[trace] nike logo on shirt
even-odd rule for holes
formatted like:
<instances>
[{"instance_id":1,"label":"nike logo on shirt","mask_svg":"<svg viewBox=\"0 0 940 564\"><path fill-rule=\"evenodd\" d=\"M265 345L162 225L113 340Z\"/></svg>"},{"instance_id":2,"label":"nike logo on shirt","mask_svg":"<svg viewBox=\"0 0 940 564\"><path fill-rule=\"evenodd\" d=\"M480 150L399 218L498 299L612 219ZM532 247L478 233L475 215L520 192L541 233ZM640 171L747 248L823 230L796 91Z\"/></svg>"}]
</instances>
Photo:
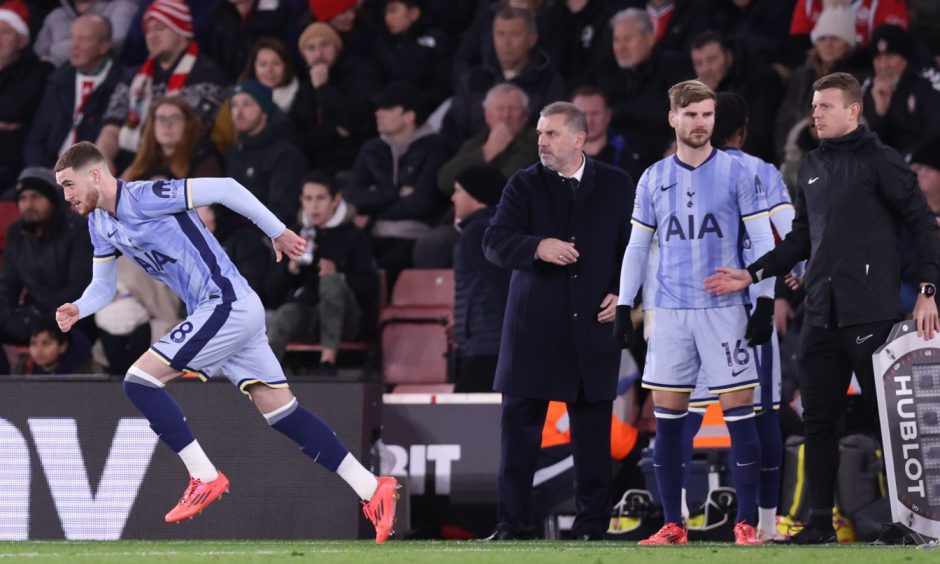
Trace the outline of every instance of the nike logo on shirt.
<instances>
[{"instance_id":1,"label":"nike logo on shirt","mask_svg":"<svg viewBox=\"0 0 940 564\"><path fill-rule=\"evenodd\" d=\"M808 180L808 184L812 185L814 183L820 178L818 177L813 177Z\"/></svg>"},{"instance_id":2,"label":"nike logo on shirt","mask_svg":"<svg viewBox=\"0 0 940 564\"><path fill-rule=\"evenodd\" d=\"M751 465L756 464L757 461L753 461L743 464L739 462L735 462L738 467L746 467Z\"/></svg>"},{"instance_id":3,"label":"nike logo on shirt","mask_svg":"<svg viewBox=\"0 0 940 564\"><path fill-rule=\"evenodd\" d=\"M108 233L107 236L109 238L113 237L115 234L117 230L115 228L115 230Z\"/></svg>"},{"instance_id":4,"label":"nike logo on shirt","mask_svg":"<svg viewBox=\"0 0 940 564\"><path fill-rule=\"evenodd\" d=\"M677 185L677 183L674 183L667 186L668 185L661 185L660 189L662 190L660 191L666 191Z\"/></svg>"},{"instance_id":5,"label":"nike logo on shirt","mask_svg":"<svg viewBox=\"0 0 940 564\"><path fill-rule=\"evenodd\" d=\"M860 345L866 341L873 336L873 334L869 334L869 335L862 337L857 337L856 339L856 343Z\"/></svg>"}]
</instances>

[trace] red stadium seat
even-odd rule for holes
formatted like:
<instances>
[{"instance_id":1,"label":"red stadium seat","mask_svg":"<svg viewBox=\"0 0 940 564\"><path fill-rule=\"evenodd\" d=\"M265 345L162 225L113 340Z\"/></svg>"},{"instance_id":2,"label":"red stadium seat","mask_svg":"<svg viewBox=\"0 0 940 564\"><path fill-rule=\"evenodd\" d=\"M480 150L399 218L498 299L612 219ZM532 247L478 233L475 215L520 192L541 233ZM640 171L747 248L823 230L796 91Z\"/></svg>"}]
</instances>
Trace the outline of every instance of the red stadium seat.
<instances>
[{"instance_id":1,"label":"red stadium seat","mask_svg":"<svg viewBox=\"0 0 940 564\"><path fill-rule=\"evenodd\" d=\"M438 385L447 383L448 359L452 350L447 330L453 324L454 282L452 270L431 270L415 269L402 271L392 292L391 304L382 310L379 321L381 341L383 383L388 384Z\"/></svg>"},{"instance_id":2,"label":"red stadium seat","mask_svg":"<svg viewBox=\"0 0 940 564\"><path fill-rule=\"evenodd\" d=\"M382 325L382 374L384 384L444 384L447 380L447 359L450 350L446 330L447 317L442 317L437 322L429 320L425 322L414 319L395 320Z\"/></svg>"},{"instance_id":3,"label":"red stadium seat","mask_svg":"<svg viewBox=\"0 0 940 564\"><path fill-rule=\"evenodd\" d=\"M29 355L29 347L25 345L2 345L3 349L3 352L6 356L11 369L17 365L21 358Z\"/></svg>"},{"instance_id":4,"label":"red stadium seat","mask_svg":"<svg viewBox=\"0 0 940 564\"><path fill-rule=\"evenodd\" d=\"M446 305L453 306L454 300L454 276L452 270L419 269L409 269L402 272L397 280L393 290L390 306L433 306Z\"/></svg>"},{"instance_id":5,"label":"red stadium seat","mask_svg":"<svg viewBox=\"0 0 940 564\"><path fill-rule=\"evenodd\" d=\"M19 217L18 207L15 202L0 202L0 266L2 266L2 261L6 243L6 233L11 224L15 222Z\"/></svg>"}]
</instances>

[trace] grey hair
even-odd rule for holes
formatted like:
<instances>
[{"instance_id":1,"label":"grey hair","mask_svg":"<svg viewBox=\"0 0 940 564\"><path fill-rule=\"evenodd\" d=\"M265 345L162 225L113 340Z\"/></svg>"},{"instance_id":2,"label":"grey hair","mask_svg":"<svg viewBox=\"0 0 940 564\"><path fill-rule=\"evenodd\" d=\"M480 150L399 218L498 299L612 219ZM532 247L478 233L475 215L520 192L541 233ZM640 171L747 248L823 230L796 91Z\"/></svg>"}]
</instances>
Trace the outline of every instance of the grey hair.
<instances>
[{"instance_id":1,"label":"grey hair","mask_svg":"<svg viewBox=\"0 0 940 564\"><path fill-rule=\"evenodd\" d=\"M563 115L565 119L565 124L577 133L587 133L587 123L585 113L573 103L561 101L552 103L542 109L540 113L540 117L548 117L554 115Z\"/></svg>"},{"instance_id":2,"label":"grey hair","mask_svg":"<svg viewBox=\"0 0 940 564\"><path fill-rule=\"evenodd\" d=\"M654 29L652 19L646 10L637 8L627 8L615 13L610 20L611 29L625 22L635 22L639 25L641 33L648 35L653 33Z\"/></svg>"},{"instance_id":3,"label":"grey hair","mask_svg":"<svg viewBox=\"0 0 940 564\"><path fill-rule=\"evenodd\" d=\"M492 101L492 97L499 94L510 93L516 93L520 98L524 109L529 109L529 98L527 94L523 89L512 83L508 82L503 82L495 85L488 90L482 104L485 109Z\"/></svg>"}]
</instances>

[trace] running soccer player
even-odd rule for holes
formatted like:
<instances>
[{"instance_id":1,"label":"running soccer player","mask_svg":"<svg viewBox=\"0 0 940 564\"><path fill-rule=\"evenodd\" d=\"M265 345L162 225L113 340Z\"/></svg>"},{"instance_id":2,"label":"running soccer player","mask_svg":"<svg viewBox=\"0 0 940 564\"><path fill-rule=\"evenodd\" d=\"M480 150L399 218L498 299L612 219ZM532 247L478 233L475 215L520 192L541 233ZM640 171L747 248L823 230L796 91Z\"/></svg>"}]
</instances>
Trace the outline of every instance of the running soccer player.
<instances>
[{"instance_id":1,"label":"running soccer player","mask_svg":"<svg viewBox=\"0 0 940 564\"><path fill-rule=\"evenodd\" d=\"M676 130L677 153L650 166L640 178L632 221L634 228L623 261L615 330L626 346L632 345L633 333L630 312L645 275L651 241L656 234L660 250L655 301L656 317L651 336L642 386L652 390L656 420L656 440L654 446L654 467L665 516L665 525L641 545L686 544L687 531L681 515L684 420L688 412L689 398L701 373L709 391L719 397L732 440L731 461L739 508L734 529L736 545L760 545L754 527L760 455L753 405L753 390L759 380L751 346L768 341L772 328L772 281L765 281L758 290L759 299L749 319L746 308L750 298L743 291L717 298L704 290L704 280L724 261L740 262L739 244L743 226L756 252L772 248L773 240L764 200L738 160L712 147L710 141L715 119L715 93L699 81L685 81L670 88L669 124Z\"/></svg>"},{"instance_id":2,"label":"running soccer player","mask_svg":"<svg viewBox=\"0 0 940 564\"><path fill-rule=\"evenodd\" d=\"M755 420L761 447L760 478L758 494L758 536L761 541L782 541L786 538L777 532L775 522L780 490L780 480L783 450L778 414L781 382L779 345L775 329L770 341L754 348L760 384L754 389ZM764 194L771 223L777 234L782 238L791 230L795 212L781 174L774 166L741 150L745 140L748 116L746 101L737 93L723 92L717 94L715 126L711 144L742 162L758 193ZM689 412L685 421L685 475L684 484L688 483L694 438L701 426L705 412L710 404L718 402L718 398L708 392L701 376L689 400ZM745 238L741 247L743 264L748 264L758 258L752 252L750 241ZM753 305L760 296L751 287L750 298ZM687 509L683 506L683 513L687 515ZM648 291L644 286L644 298Z\"/></svg>"},{"instance_id":3,"label":"running soccer player","mask_svg":"<svg viewBox=\"0 0 940 564\"><path fill-rule=\"evenodd\" d=\"M263 305L214 238L198 218L193 208L219 203L247 217L271 238L278 262L284 254L296 259L305 251L306 241L288 229L243 186L229 178L210 178L125 182L112 176L101 152L92 143L82 142L71 146L60 158L55 166L56 181L63 187L65 198L87 219L94 250L93 279L77 302L64 304L56 310L56 319L62 331L69 331L79 319L91 315L112 301L116 289L117 257L124 253L135 260L147 274L169 286L186 304L188 317L162 338L131 366L124 380L124 391L163 442L181 457L191 477L179 503L164 517L169 524L193 517L230 489L227 477L215 467L193 435L180 408L164 387L182 373L192 373L203 379L221 373L250 398L270 426L297 442L304 453L345 480L363 501L363 512L376 528L376 543L383 543L392 532L398 485L394 477L375 477L353 457L327 424L301 405L291 393L281 367L267 341Z\"/></svg>"}]
</instances>

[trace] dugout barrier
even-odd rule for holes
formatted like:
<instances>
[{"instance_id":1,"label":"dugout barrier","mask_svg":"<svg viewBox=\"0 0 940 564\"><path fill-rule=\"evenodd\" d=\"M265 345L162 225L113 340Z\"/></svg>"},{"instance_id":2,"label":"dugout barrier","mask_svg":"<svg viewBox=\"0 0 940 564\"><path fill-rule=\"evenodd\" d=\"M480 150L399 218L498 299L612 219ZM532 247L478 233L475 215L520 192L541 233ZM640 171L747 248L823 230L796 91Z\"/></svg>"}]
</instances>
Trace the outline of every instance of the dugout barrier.
<instances>
[{"instance_id":1,"label":"dugout barrier","mask_svg":"<svg viewBox=\"0 0 940 564\"><path fill-rule=\"evenodd\" d=\"M176 503L187 483L185 468L174 453L159 442L147 423L125 397L121 381L15 379L11 377L0 380L0 540L53 539L213 539L238 538L331 539L367 538L375 533L361 514L357 497L340 478L313 463L292 441L270 428L246 397L226 381L182 381L168 388L189 418L192 429L211 458L231 480L231 492L194 520L175 525L166 524L162 517ZM330 424L352 453L369 465L369 450L381 420L381 386L369 383L324 383L295 380L291 386L298 400Z\"/></svg>"},{"instance_id":2,"label":"dugout barrier","mask_svg":"<svg viewBox=\"0 0 940 564\"><path fill-rule=\"evenodd\" d=\"M159 442L145 421L125 397L121 382L86 376L76 380L0 379L0 540L53 539L220 539L229 538L340 539L371 538L373 529L362 517L356 497L341 479L313 463L293 442L268 427L249 401L225 380L181 381L168 388L181 405L204 449L232 481L232 492L195 519L175 526L163 523L163 516L181 495L186 482L185 470L177 456ZM496 519L501 401L500 394L466 394L396 393L381 395L381 386L375 383L319 382L296 378L290 385L300 401L332 426L339 437L365 465L382 466L382 473L397 476L406 486L397 531L424 537L479 535L491 529ZM382 436L382 442L373 447L375 437Z\"/></svg>"}]
</instances>

